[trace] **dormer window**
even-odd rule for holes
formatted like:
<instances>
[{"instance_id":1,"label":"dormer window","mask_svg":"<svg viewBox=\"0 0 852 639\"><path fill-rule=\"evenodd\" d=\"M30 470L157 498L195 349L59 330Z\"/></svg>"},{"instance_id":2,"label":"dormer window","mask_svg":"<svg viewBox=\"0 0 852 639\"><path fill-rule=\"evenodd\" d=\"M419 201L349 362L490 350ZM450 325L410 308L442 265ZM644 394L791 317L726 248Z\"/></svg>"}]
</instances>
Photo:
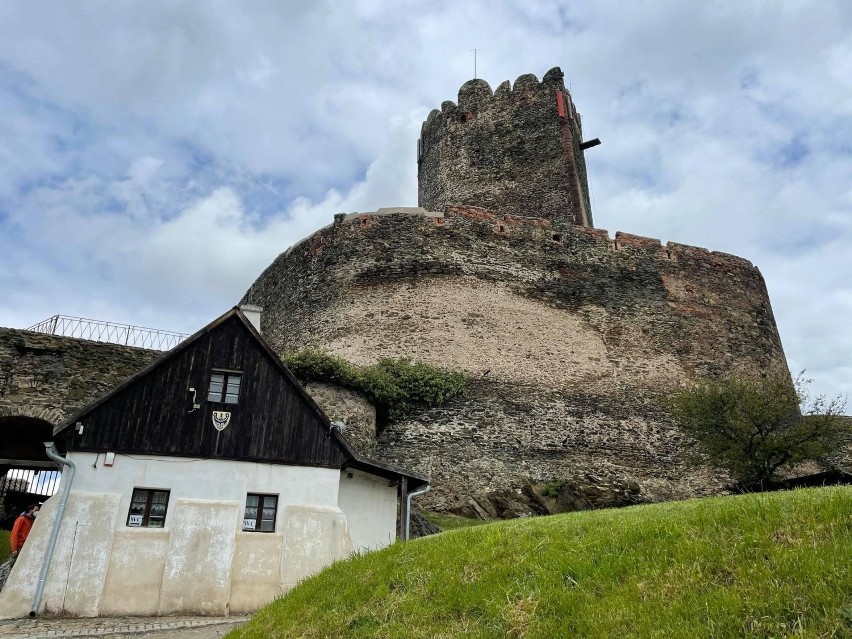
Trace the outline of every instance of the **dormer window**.
<instances>
[{"instance_id":1,"label":"dormer window","mask_svg":"<svg viewBox=\"0 0 852 639\"><path fill-rule=\"evenodd\" d=\"M238 404L242 373L238 371L230 371L214 370L211 375L208 397L208 401L229 404Z\"/></svg>"}]
</instances>

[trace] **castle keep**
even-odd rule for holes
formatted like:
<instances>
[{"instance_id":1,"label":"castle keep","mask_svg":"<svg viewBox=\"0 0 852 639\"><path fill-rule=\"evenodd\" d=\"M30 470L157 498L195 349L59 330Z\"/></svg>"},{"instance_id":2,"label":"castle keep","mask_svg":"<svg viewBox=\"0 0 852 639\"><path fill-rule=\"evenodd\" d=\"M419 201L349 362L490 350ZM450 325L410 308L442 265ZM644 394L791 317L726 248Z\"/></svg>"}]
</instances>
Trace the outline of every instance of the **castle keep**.
<instances>
[{"instance_id":1,"label":"castle keep","mask_svg":"<svg viewBox=\"0 0 852 639\"><path fill-rule=\"evenodd\" d=\"M546 74L540 84L533 74L520 76L512 87L505 81L493 92L484 80L472 80L461 86L457 104L445 100L440 110L433 110L424 123L418 145L418 205L430 211L443 211L447 205L469 205L487 208L505 215L532 217L587 226L592 226L580 117L565 89L561 69L555 68Z\"/></svg>"},{"instance_id":2,"label":"castle keep","mask_svg":"<svg viewBox=\"0 0 852 639\"><path fill-rule=\"evenodd\" d=\"M446 102L427 116L418 145L419 208L387 208L369 213L338 214L330 224L283 252L250 287L242 302L264 306L263 335L278 353L316 347L362 365L387 357L409 357L466 373L468 395L377 431L357 398L326 387L308 387L329 416L354 425L346 432L365 453L431 474L434 489L425 499L435 508L500 515L514 512L511 502L524 502L529 483L559 482L584 501L591 491L606 492L602 503L623 503L707 494L720 490L727 478L717 469L694 470L685 463L685 436L670 425L660 399L683 383L722 373L788 372L763 277L749 261L724 253L593 228L580 119L557 67L540 81L528 74L493 91L482 79L463 85L457 103Z\"/></svg>"}]
</instances>

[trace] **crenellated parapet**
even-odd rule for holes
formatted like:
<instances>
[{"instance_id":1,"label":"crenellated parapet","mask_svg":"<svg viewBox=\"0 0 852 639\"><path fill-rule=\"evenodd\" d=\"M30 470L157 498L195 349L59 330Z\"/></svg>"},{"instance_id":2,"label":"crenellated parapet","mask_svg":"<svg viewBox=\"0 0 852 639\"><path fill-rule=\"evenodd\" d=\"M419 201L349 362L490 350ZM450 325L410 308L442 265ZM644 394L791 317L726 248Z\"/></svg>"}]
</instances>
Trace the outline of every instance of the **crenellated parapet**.
<instances>
[{"instance_id":1,"label":"crenellated parapet","mask_svg":"<svg viewBox=\"0 0 852 639\"><path fill-rule=\"evenodd\" d=\"M444 101L440 110L434 109L423 124L418 146L419 205L430 210L442 210L449 205L478 206L517 216L535 217L588 226L592 223L580 117L564 85L562 70L557 67L547 72L541 81L533 74L521 75L514 83L504 82L493 91L486 81L478 79L468 81L460 88L457 102Z\"/></svg>"},{"instance_id":2,"label":"crenellated parapet","mask_svg":"<svg viewBox=\"0 0 852 639\"><path fill-rule=\"evenodd\" d=\"M282 256L301 250L316 256L334 242L353 240L360 241L358 233L368 233L374 240L376 233L410 235L411 241L416 241L416 233L431 233L434 227L448 230L470 228L473 222L486 227L494 234L492 241L504 241L519 245L530 251L535 251L537 247L558 245L568 254L576 248L619 253L620 259L645 258L674 262L681 261L696 269L727 270L758 270L749 260L730 254L670 241L663 245L661 240L618 231L612 237L607 230L555 222L548 219L502 214L483 207L448 205L443 212L428 211L420 207L388 207L369 212L338 213L333 222L294 244Z\"/></svg>"}]
</instances>

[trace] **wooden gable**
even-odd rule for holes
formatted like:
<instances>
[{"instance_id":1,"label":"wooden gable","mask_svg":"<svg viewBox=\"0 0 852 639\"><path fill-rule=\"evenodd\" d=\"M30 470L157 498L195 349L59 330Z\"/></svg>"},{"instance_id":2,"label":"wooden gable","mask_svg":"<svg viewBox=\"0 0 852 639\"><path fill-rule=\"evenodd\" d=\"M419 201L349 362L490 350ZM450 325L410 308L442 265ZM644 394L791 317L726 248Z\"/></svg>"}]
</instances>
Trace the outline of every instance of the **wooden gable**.
<instances>
[{"instance_id":1,"label":"wooden gable","mask_svg":"<svg viewBox=\"0 0 852 639\"><path fill-rule=\"evenodd\" d=\"M67 450L226 459L342 468L352 457L352 452L332 430L327 418L237 309L233 309L103 397L69 418L60 431ZM209 395L211 376L217 371L241 376L238 403L224 403ZM213 411L230 412L230 422L221 432L214 427ZM78 432L77 422L82 423L82 433Z\"/></svg>"}]
</instances>

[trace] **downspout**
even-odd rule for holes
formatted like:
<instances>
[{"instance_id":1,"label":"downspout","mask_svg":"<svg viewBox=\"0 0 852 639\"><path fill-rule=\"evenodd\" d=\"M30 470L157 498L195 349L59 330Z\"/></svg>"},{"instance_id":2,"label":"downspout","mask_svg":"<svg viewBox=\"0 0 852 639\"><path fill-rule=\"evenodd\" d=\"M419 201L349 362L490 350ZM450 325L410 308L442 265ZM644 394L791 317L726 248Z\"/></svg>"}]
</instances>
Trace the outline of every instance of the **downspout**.
<instances>
[{"instance_id":1,"label":"downspout","mask_svg":"<svg viewBox=\"0 0 852 639\"><path fill-rule=\"evenodd\" d=\"M431 486L427 484L424 488L408 493L407 498L407 513L404 531L403 540L407 541L410 537L411 501L413 497L423 495L431 490Z\"/></svg>"},{"instance_id":2,"label":"downspout","mask_svg":"<svg viewBox=\"0 0 852 639\"><path fill-rule=\"evenodd\" d=\"M53 556L62 520L66 507L76 467L74 463L58 455L54 442L44 442L45 450L48 457L59 465L68 467L67 476L63 477L60 500L40 571L37 588L29 615L34 618L38 613L45 586L47 575Z\"/></svg>"}]
</instances>

